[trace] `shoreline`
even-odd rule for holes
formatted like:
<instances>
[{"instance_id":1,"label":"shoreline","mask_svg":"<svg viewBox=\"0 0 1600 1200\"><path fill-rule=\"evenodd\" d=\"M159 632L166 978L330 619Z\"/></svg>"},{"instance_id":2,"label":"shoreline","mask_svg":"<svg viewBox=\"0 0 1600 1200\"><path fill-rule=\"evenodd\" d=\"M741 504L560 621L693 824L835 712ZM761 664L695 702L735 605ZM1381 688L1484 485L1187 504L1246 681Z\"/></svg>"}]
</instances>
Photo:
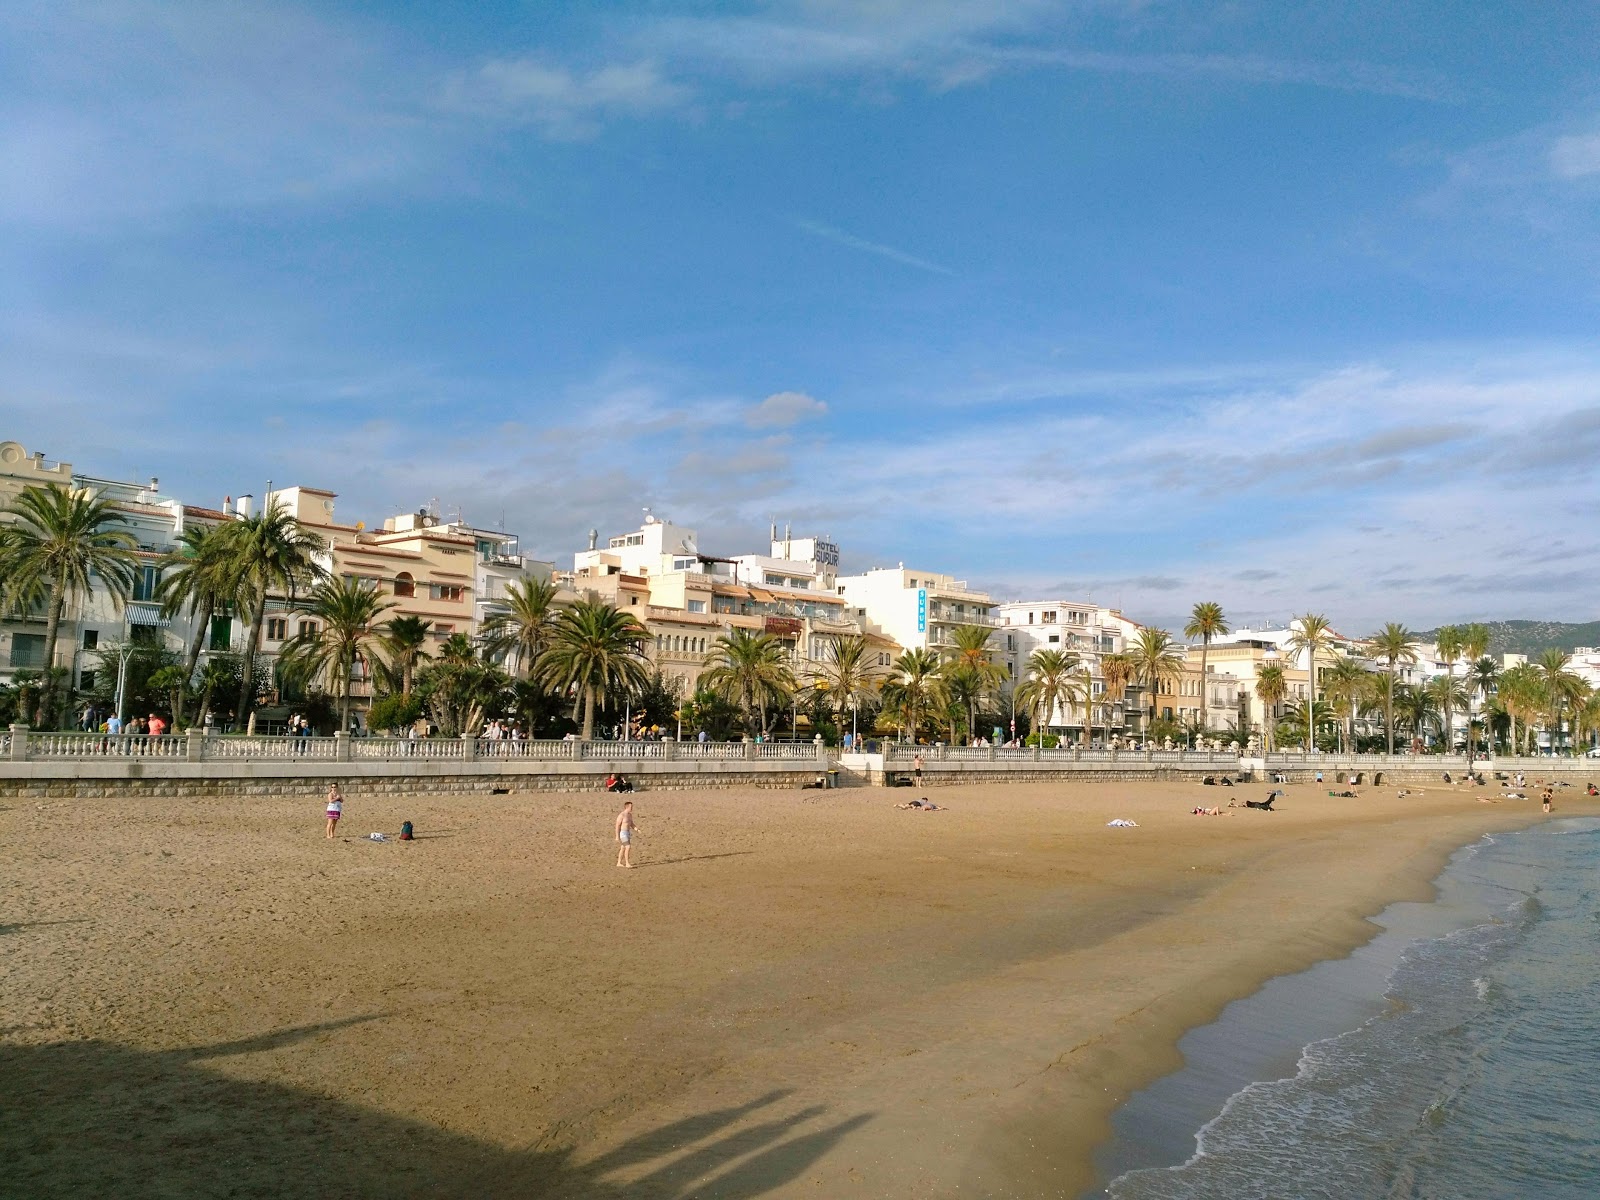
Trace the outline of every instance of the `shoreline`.
<instances>
[{"instance_id":1,"label":"shoreline","mask_svg":"<svg viewBox=\"0 0 1600 1200\"><path fill-rule=\"evenodd\" d=\"M1403 801L1376 789L1349 803L1291 784L1280 812L1196 818L1189 807L1228 800L1219 789L1172 783L940 787L937 813L905 813L880 791L641 794L638 872L612 868L611 798L600 794L479 800L355 797L346 819L358 836L327 844L305 801L0 804L0 828L20 868L0 885L0 923L11 968L0 992L0 1049L49 1129L91 1136L101 1114L84 1109L62 1055L92 1054L139 1102L134 1129L152 1106L181 1111L194 1087L226 1090L231 1117L191 1154L86 1156L103 1175L82 1184L138 1196L137 1178L203 1171L233 1134L254 1147L269 1113L323 1105L361 1134L311 1153L267 1139L281 1195L308 1195L333 1170L376 1197L430 1186L437 1195L559 1194L576 1196L801 1195L1081 1194L1094 1183L1092 1157L1121 1101L1179 1064L1178 1040L1269 980L1349 952L1378 932L1370 917L1400 898L1426 899L1451 852L1484 833L1532 823L1541 813L1478 803L1470 789L1432 788ZM33 1141L12 1147L39 1180L73 1169ZM418 843L363 844L362 834L416 820ZM1600 814L1600 804L1573 797L1560 814ZM1137 830L1105 827L1117 815L1138 820Z\"/></svg>"}]
</instances>

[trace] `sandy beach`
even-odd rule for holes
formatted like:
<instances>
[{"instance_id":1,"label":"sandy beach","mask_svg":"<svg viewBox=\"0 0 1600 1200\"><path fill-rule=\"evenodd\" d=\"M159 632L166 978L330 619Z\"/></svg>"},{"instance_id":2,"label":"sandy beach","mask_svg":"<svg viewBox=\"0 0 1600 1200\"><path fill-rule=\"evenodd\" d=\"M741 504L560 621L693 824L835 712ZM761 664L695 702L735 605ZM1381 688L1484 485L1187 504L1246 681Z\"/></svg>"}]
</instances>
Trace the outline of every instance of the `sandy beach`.
<instances>
[{"instance_id":1,"label":"sandy beach","mask_svg":"<svg viewBox=\"0 0 1600 1200\"><path fill-rule=\"evenodd\" d=\"M1479 804L1480 788L1365 789L1356 801L1293 785L1277 812L1194 817L1195 804L1227 804L1229 790L1172 783L938 788L934 813L897 811L911 791L639 793L635 871L614 868L613 797L598 794L399 799L349 795L339 840L324 840L320 805L300 801L0 801L0 1162L0 1195L481 1197L1075 1196L1091 1183L1090 1152L1122 1097L1177 1065L1176 1039L1270 977L1349 950L1374 932L1367 918L1395 899L1423 897L1449 853L1483 833L1545 819L1534 801ZM1600 801L1560 791L1556 815L1600 814ZM365 840L410 819L416 842Z\"/></svg>"}]
</instances>

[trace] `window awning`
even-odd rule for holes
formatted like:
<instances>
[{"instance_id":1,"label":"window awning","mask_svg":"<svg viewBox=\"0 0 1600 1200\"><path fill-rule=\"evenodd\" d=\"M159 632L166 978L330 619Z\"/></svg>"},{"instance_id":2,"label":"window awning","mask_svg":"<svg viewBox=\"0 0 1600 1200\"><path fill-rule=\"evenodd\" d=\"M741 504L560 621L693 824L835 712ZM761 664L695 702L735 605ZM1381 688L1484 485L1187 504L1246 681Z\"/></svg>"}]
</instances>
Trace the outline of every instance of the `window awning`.
<instances>
[{"instance_id":1,"label":"window awning","mask_svg":"<svg viewBox=\"0 0 1600 1200\"><path fill-rule=\"evenodd\" d=\"M160 605L132 602L127 605L126 613L129 623L135 625L162 628L166 628L170 622L160 614Z\"/></svg>"}]
</instances>

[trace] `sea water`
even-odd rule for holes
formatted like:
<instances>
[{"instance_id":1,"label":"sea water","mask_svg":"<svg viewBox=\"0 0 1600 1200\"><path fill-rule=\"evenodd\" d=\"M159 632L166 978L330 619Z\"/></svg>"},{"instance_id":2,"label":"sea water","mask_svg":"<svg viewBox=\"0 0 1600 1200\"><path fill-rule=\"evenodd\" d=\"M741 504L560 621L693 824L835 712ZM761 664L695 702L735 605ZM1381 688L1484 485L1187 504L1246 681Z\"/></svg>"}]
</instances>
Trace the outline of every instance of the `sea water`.
<instances>
[{"instance_id":1,"label":"sea water","mask_svg":"<svg viewBox=\"0 0 1600 1200\"><path fill-rule=\"evenodd\" d=\"M1098 1159L1113 1200L1246 1200L1253 1198L1592 1200L1600 1195L1600 821L1573 818L1488 838L1455 856L1441 879L1437 905L1395 905L1379 919L1386 932L1354 955L1275 982L1184 1040L1187 1067L1132 1098L1114 1120L1115 1137ZM1289 1052L1289 1042L1321 1024L1322 1035Z\"/></svg>"}]
</instances>

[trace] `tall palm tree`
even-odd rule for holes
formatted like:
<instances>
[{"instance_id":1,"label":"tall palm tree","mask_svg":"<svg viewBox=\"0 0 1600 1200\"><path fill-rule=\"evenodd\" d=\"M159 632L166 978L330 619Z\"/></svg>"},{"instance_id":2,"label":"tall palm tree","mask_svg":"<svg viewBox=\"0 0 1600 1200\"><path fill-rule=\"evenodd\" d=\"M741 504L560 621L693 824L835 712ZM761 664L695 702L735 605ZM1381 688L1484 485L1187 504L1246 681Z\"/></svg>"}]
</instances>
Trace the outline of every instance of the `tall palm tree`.
<instances>
[{"instance_id":1,"label":"tall palm tree","mask_svg":"<svg viewBox=\"0 0 1600 1200\"><path fill-rule=\"evenodd\" d=\"M871 646L864 634L851 634L828 640L825 658L811 670L815 683L826 691L833 702L841 728L844 724L846 711L854 708L875 690L879 673L873 660Z\"/></svg>"},{"instance_id":2,"label":"tall palm tree","mask_svg":"<svg viewBox=\"0 0 1600 1200\"><path fill-rule=\"evenodd\" d=\"M1208 668L1209 646L1214 638L1228 634L1230 629L1220 604L1213 602L1195 603L1190 619L1184 628L1184 636L1191 639L1199 637L1202 645L1201 666L1201 728L1209 730L1208 705Z\"/></svg>"},{"instance_id":3,"label":"tall palm tree","mask_svg":"<svg viewBox=\"0 0 1600 1200\"><path fill-rule=\"evenodd\" d=\"M1296 619L1296 627L1287 641L1288 648L1297 655L1302 652L1306 653L1308 661L1308 698L1314 701L1318 693L1318 679L1316 665L1318 653L1333 648L1334 634L1330 623L1324 615L1307 613ZM1308 723L1306 748L1309 755L1314 747L1313 730Z\"/></svg>"},{"instance_id":4,"label":"tall palm tree","mask_svg":"<svg viewBox=\"0 0 1600 1200\"><path fill-rule=\"evenodd\" d=\"M1096 706L1101 708L1106 718L1106 739L1108 744L1112 738L1111 710L1122 704L1128 686L1137 676L1136 664L1129 653L1122 651L1104 655L1100 658L1100 668L1104 690Z\"/></svg>"},{"instance_id":5,"label":"tall palm tree","mask_svg":"<svg viewBox=\"0 0 1600 1200\"><path fill-rule=\"evenodd\" d=\"M1017 698L1035 714L1033 728L1041 735L1041 745L1052 715L1070 690L1076 690L1079 685L1074 677L1079 667L1079 655L1070 651L1044 649L1035 651L1029 658L1025 677L1017 690Z\"/></svg>"},{"instance_id":6,"label":"tall palm tree","mask_svg":"<svg viewBox=\"0 0 1600 1200\"><path fill-rule=\"evenodd\" d=\"M414 616L393 617L387 622L381 640L382 662L388 688L398 687L401 695L409 696L413 690L417 668L428 655L427 645L433 622Z\"/></svg>"},{"instance_id":7,"label":"tall palm tree","mask_svg":"<svg viewBox=\"0 0 1600 1200\"><path fill-rule=\"evenodd\" d=\"M1467 693L1459 681L1448 675L1436 677L1422 687L1438 716L1442 742L1441 751L1447 754L1453 752L1452 723L1452 712L1459 707L1466 707Z\"/></svg>"},{"instance_id":8,"label":"tall palm tree","mask_svg":"<svg viewBox=\"0 0 1600 1200\"><path fill-rule=\"evenodd\" d=\"M1571 661L1571 656L1558 648L1548 648L1542 652L1535 665L1540 674L1544 688L1545 708L1543 715L1546 719L1552 754L1558 753L1563 712L1583 696L1585 686L1582 680L1567 669Z\"/></svg>"},{"instance_id":9,"label":"tall palm tree","mask_svg":"<svg viewBox=\"0 0 1600 1200\"><path fill-rule=\"evenodd\" d=\"M1600 730L1600 692L1586 687L1571 709L1571 729L1574 752L1578 754L1586 735Z\"/></svg>"},{"instance_id":10,"label":"tall palm tree","mask_svg":"<svg viewBox=\"0 0 1600 1200\"><path fill-rule=\"evenodd\" d=\"M924 715L942 707L948 700L947 688L941 673L942 662L934 652L924 649L914 649L904 652L892 665L890 678L881 686L886 703L900 709L903 728L908 730L914 743Z\"/></svg>"},{"instance_id":11,"label":"tall palm tree","mask_svg":"<svg viewBox=\"0 0 1600 1200\"><path fill-rule=\"evenodd\" d=\"M280 668L288 677L308 680L320 675L331 676L340 707L340 730L350 729L350 677L357 658L366 654L383 638L386 627L381 618L394 604L384 601L373 582L349 576L321 581L294 608L314 619L315 627L300 634L287 645L280 660Z\"/></svg>"},{"instance_id":12,"label":"tall palm tree","mask_svg":"<svg viewBox=\"0 0 1600 1200\"><path fill-rule=\"evenodd\" d=\"M1287 696L1287 681L1284 667L1279 663L1266 663L1257 668L1255 692L1264 705L1263 724L1263 750L1268 753L1273 749L1275 741L1276 708Z\"/></svg>"},{"instance_id":13,"label":"tall palm tree","mask_svg":"<svg viewBox=\"0 0 1600 1200\"><path fill-rule=\"evenodd\" d=\"M1345 752L1353 752L1355 748L1355 722L1358 711L1370 693L1374 678L1358 659L1346 656L1335 659L1334 664L1324 675L1324 690L1337 709L1343 710L1346 720L1341 730Z\"/></svg>"},{"instance_id":14,"label":"tall palm tree","mask_svg":"<svg viewBox=\"0 0 1600 1200\"><path fill-rule=\"evenodd\" d=\"M953 630L949 666L963 677L964 685L962 689L968 718L969 743L975 730L975 711L978 703L994 693L1004 678L1004 670L989 657L988 647L993 631L986 626L962 625Z\"/></svg>"},{"instance_id":15,"label":"tall palm tree","mask_svg":"<svg viewBox=\"0 0 1600 1200\"><path fill-rule=\"evenodd\" d=\"M581 712L583 740L592 740L595 711L611 697L639 691L649 679L649 672L643 649L649 634L634 617L601 600L590 597L559 612L551 640L534 669L535 680L574 698L573 719Z\"/></svg>"},{"instance_id":16,"label":"tall palm tree","mask_svg":"<svg viewBox=\"0 0 1600 1200\"><path fill-rule=\"evenodd\" d=\"M1517 744L1517 727L1519 720L1522 725L1522 751L1526 753L1534 719L1543 711L1546 703L1544 678L1538 667L1529 663L1522 663L1506 669L1500 676L1496 693L1499 704L1510 721L1509 740L1514 752Z\"/></svg>"},{"instance_id":17,"label":"tall palm tree","mask_svg":"<svg viewBox=\"0 0 1600 1200\"><path fill-rule=\"evenodd\" d=\"M179 537L179 545L163 559L167 569L157 587L163 616L168 618L185 611L196 624L183 666L185 680L192 680L215 617L232 612L239 607L241 583L230 552L226 525L190 524ZM182 712L174 712L174 724L182 720Z\"/></svg>"},{"instance_id":18,"label":"tall palm tree","mask_svg":"<svg viewBox=\"0 0 1600 1200\"><path fill-rule=\"evenodd\" d=\"M134 535L117 527L126 521L100 493L54 484L26 486L0 513L12 519L6 532L0 564L0 577L6 580L7 603L13 611L26 611L42 601L45 608L44 681L32 721L37 728L57 722L59 699L56 692L55 656L65 609L91 594L94 576L101 580L114 606L120 610L132 592L138 561Z\"/></svg>"},{"instance_id":19,"label":"tall palm tree","mask_svg":"<svg viewBox=\"0 0 1600 1200\"><path fill-rule=\"evenodd\" d=\"M1473 739L1470 727L1472 716L1477 704L1487 696L1487 692L1473 685L1472 678L1479 663L1485 659L1488 653L1490 638L1488 627L1481 623L1471 623L1461 627L1461 657L1467 664L1469 706L1468 763L1470 768L1473 751Z\"/></svg>"},{"instance_id":20,"label":"tall palm tree","mask_svg":"<svg viewBox=\"0 0 1600 1200\"><path fill-rule=\"evenodd\" d=\"M307 529L274 497L262 513L243 518L224 526L228 554L240 585L240 597L251 622L243 660L237 720L243 723L247 719L254 696L254 667L266 614L269 591L281 591L292 604L301 590L317 583L327 575L316 557L326 549L323 539Z\"/></svg>"},{"instance_id":21,"label":"tall palm tree","mask_svg":"<svg viewBox=\"0 0 1600 1200\"><path fill-rule=\"evenodd\" d=\"M1401 685L1395 689L1393 707L1401 725L1409 729L1414 739L1425 743L1428 729L1436 726L1439 710L1427 686Z\"/></svg>"},{"instance_id":22,"label":"tall palm tree","mask_svg":"<svg viewBox=\"0 0 1600 1200\"><path fill-rule=\"evenodd\" d=\"M1138 679L1149 689L1148 715L1145 725L1146 738L1155 719L1160 685L1178 680L1183 675L1184 659L1182 651L1178 649L1168 631L1154 628L1141 628L1138 637L1129 650Z\"/></svg>"},{"instance_id":23,"label":"tall palm tree","mask_svg":"<svg viewBox=\"0 0 1600 1200\"><path fill-rule=\"evenodd\" d=\"M1489 655L1480 655L1470 661L1466 674L1469 699L1474 708L1479 708L1486 703L1497 684L1500 672L1498 664ZM1473 749L1472 742L1469 736L1469 758Z\"/></svg>"},{"instance_id":24,"label":"tall palm tree","mask_svg":"<svg viewBox=\"0 0 1600 1200\"><path fill-rule=\"evenodd\" d=\"M1455 665L1461 658L1464 652L1465 628L1453 625L1446 625L1438 629L1435 636L1435 643L1438 659L1446 665L1447 677L1453 682ZM1435 699L1442 701L1442 722L1444 733L1444 753L1450 753L1454 748L1453 725L1454 710L1457 693L1453 687L1441 690Z\"/></svg>"},{"instance_id":25,"label":"tall palm tree","mask_svg":"<svg viewBox=\"0 0 1600 1200\"><path fill-rule=\"evenodd\" d=\"M1394 692L1397 666L1401 663L1414 664L1417 660L1417 650L1412 632L1402 624L1390 622L1382 630L1367 641L1367 648L1372 657L1386 664L1387 678L1385 697L1385 720L1388 754L1394 754Z\"/></svg>"},{"instance_id":26,"label":"tall palm tree","mask_svg":"<svg viewBox=\"0 0 1600 1200\"><path fill-rule=\"evenodd\" d=\"M750 731L766 735L768 707L783 707L798 686L784 642L769 634L737 629L716 639L706 658L706 668L698 683L740 703Z\"/></svg>"},{"instance_id":27,"label":"tall palm tree","mask_svg":"<svg viewBox=\"0 0 1600 1200\"><path fill-rule=\"evenodd\" d=\"M482 626L482 639L485 650L491 657L514 656L513 668L524 677L528 675L550 643L558 610L557 602L558 586L550 580L528 577L508 584L506 591L508 611L494 614Z\"/></svg>"}]
</instances>

